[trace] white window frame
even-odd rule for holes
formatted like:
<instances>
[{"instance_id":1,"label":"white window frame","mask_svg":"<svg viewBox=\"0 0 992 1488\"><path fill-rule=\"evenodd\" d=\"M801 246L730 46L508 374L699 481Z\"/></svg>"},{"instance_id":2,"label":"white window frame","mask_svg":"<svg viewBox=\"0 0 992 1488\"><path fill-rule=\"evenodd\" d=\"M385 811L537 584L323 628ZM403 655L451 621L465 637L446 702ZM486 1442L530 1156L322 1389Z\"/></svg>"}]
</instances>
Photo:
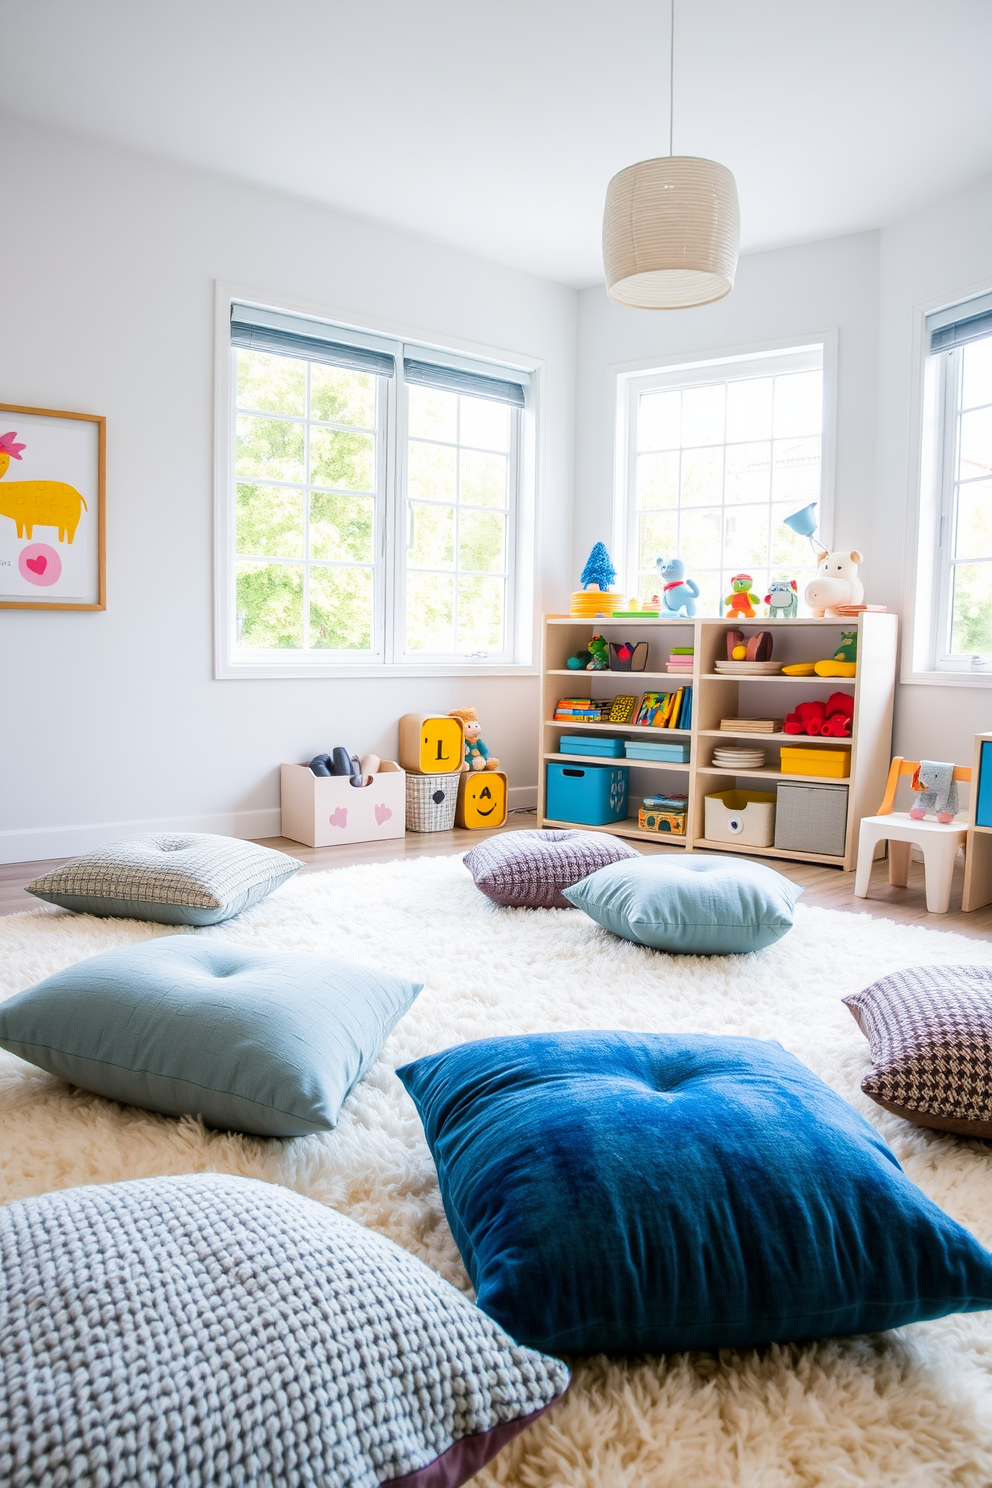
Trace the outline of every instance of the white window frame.
<instances>
[{"instance_id":1,"label":"white window frame","mask_svg":"<svg viewBox=\"0 0 992 1488\"><path fill-rule=\"evenodd\" d=\"M914 307L913 362L913 435L909 479L916 501L910 501L910 530L915 533L915 553L911 544L906 586L905 611L908 621L901 682L912 684L978 687L992 687L992 657L982 657L976 664L971 657L949 655L945 643L949 634L950 585L954 549L958 380L962 351L930 353L927 319L933 312L959 306L966 311L969 302L989 294L992 287L986 283L954 296Z\"/></svg>"},{"instance_id":2,"label":"white window frame","mask_svg":"<svg viewBox=\"0 0 992 1488\"><path fill-rule=\"evenodd\" d=\"M636 517L634 410L641 391L666 387L686 388L727 381L736 366L743 375L754 375L749 368L759 363L765 375L795 369L795 360L803 353L818 354L822 359L823 385L823 413L817 539L829 550L833 544L835 448L836 439L837 331L833 329L813 335L713 350L688 360L684 355L620 365L611 368L615 444L614 459L613 546L620 575L620 588L632 595L636 587L635 531Z\"/></svg>"},{"instance_id":3,"label":"white window frame","mask_svg":"<svg viewBox=\"0 0 992 1488\"><path fill-rule=\"evenodd\" d=\"M217 679L518 675L535 675L537 628L535 597L538 518L538 435L544 388L544 363L496 348L447 338L442 346L420 329L396 323L354 324L353 315L283 295L275 297L245 286L217 281L215 299L214 674ZM376 572L382 583L384 602L376 617L376 656L318 651L251 651L237 649L235 631L234 461L236 410L236 363L231 341L231 307L235 301L274 312L308 316L356 336L388 338L397 351L396 376L381 379L386 431L377 455L386 466L376 541ZM509 457L514 464L515 504L509 519L506 610L507 652L497 657L425 656L403 650L402 629L406 564L400 541L400 506L406 531L407 399L401 395L403 351L443 364L490 363L495 377L503 367L529 374L527 404L511 422L516 430Z\"/></svg>"}]
</instances>

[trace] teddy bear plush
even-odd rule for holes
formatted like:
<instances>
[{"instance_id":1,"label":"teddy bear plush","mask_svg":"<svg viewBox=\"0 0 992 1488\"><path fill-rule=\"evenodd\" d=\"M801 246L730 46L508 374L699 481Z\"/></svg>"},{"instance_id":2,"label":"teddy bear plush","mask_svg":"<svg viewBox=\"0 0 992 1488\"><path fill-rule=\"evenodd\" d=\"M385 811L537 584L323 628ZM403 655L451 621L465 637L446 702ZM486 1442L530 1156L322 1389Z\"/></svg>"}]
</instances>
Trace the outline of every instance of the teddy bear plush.
<instances>
[{"instance_id":1,"label":"teddy bear plush","mask_svg":"<svg viewBox=\"0 0 992 1488\"><path fill-rule=\"evenodd\" d=\"M481 736L481 726L474 708L451 710L449 716L459 718L464 725L465 747L465 756L461 769L474 771L498 769L499 762L498 758L491 756Z\"/></svg>"}]
</instances>

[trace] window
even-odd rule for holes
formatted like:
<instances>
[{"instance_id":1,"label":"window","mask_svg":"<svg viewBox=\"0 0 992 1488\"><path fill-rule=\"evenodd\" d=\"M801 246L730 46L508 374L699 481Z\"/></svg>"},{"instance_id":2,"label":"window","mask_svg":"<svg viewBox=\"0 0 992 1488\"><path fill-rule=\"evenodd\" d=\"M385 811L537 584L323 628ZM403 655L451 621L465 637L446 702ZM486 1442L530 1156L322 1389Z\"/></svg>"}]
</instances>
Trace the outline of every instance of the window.
<instances>
[{"instance_id":1,"label":"window","mask_svg":"<svg viewBox=\"0 0 992 1488\"><path fill-rule=\"evenodd\" d=\"M921 607L929 616L930 635L924 638L924 669L982 671L992 669L992 295L927 316L926 406L928 463L933 495L923 503L922 537L921 562L925 570L931 560L935 571L921 574L924 592L929 579L933 603Z\"/></svg>"},{"instance_id":2,"label":"window","mask_svg":"<svg viewBox=\"0 0 992 1488\"><path fill-rule=\"evenodd\" d=\"M223 498L220 626L227 646L220 668L302 673L367 665L474 667L515 662L514 587L517 559L521 432L529 379L525 372L237 303L231 318L231 462Z\"/></svg>"},{"instance_id":3,"label":"window","mask_svg":"<svg viewBox=\"0 0 992 1488\"><path fill-rule=\"evenodd\" d=\"M772 577L797 579L800 591L817 566L810 544L782 524L785 517L813 501L820 502L823 419L823 346L818 346L637 374L621 379L621 415L626 425L625 458L620 524L628 591L635 589L642 598L658 592L657 556L678 556L700 588L699 614L722 615L732 576L743 571L752 577L754 590L763 596Z\"/></svg>"}]
</instances>

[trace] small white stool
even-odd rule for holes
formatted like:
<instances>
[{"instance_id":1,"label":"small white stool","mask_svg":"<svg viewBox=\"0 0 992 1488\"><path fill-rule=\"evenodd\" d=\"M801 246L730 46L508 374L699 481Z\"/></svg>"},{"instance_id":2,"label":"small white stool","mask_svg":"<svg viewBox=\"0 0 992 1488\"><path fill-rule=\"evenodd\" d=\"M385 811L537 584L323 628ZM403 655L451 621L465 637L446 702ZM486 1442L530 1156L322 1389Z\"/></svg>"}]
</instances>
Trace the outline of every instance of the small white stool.
<instances>
[{"instance_id":1,"label":"small white stool","mask_svg":"<svg viewBox=\"0 0 992 1488\"><path fill-rule=\"evenodd\" d=\"M863 818L860 825L859 849L854 894L858 897L867 897L875 848L881 840L889 841L889 884L904 887L908 881L912 844L918 845L923 851L927 908L930 913L947 913L954 864L958 848L966 844L967 822L941 823L931 818L916 820L903 811Z\"/></svg>"}]
</instances>

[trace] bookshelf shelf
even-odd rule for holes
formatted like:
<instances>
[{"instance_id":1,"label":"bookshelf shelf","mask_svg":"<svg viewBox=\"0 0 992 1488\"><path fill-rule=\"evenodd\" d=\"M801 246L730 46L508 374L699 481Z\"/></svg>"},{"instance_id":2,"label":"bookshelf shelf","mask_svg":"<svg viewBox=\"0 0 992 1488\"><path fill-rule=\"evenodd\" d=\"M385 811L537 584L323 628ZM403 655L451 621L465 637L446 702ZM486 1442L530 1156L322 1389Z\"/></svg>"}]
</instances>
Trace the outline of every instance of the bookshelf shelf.
<instances>
[{"instance_id":1,"label":"bookshelf shelf","mask_svg":"<svg viewBox=\"0 0 992 1488\"><path fill-rule=\"evenodd\" d=\"M875 813L883 795L890 756L896 652L897 616L873 611L857 618L735 621L714 618L634 620L545 616L541 680L543 707L540 729L539 823L546 826L578 827L692 850L741 852L735 843L709 840L704 835L704 796L721 788L775 788L779 782L843 786L849 791L845 849L843 855L748 847L745 854L810 862L854 871L860 818ZM550 761L622 766L628 770L632 816L602 828L545 817L546 764ZM726 655L726 631L769 629L775 637L775 658L786 664L823 659L837 649L841 630L858 630L858 667L855 677L729 676L713 672L713 662ZM693 688L691 727L671 730L641 724L554 720L555 705L565 695L601 699L645 691L674 692L687 685ZM720 729L721 717L781 717L800 701L823 694L824 688L854 695L853 736L844 739ZM692 673L569 670L564 663L595 633L617 642L635 635L649 644L648 667L663 662L672 646L694 646ZM689 763L565 754L558 749L561 734L584 733L690 743ZM640 830L636 810L642 796L656 792L658 771L679 775L678 789L689 796L687 832L683 839ZM850 776L845 778L784 774L776 768L781 745L851 749ZM747 740L770 753L769 764L749 771L706 764L717 740Z\"/></svg>"}]
</instances>

